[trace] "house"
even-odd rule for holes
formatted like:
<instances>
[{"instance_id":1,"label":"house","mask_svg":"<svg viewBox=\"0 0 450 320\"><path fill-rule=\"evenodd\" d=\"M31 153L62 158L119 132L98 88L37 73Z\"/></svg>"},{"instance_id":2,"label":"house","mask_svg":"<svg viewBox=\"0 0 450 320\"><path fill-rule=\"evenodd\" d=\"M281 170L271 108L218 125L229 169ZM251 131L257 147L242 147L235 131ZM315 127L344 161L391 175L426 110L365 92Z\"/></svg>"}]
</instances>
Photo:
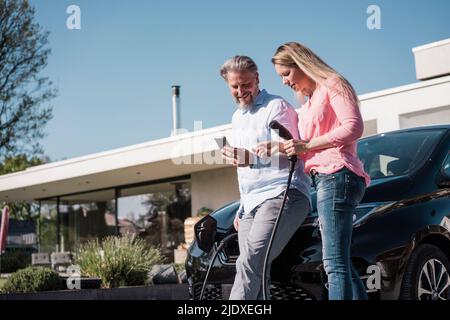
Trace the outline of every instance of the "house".
<instances>
[{"instance_id":1,"label":"house","mask_svg":"<svg viewBox=\"0 0 450 320\"><path fill-rule=\"evenodd\" d=\"M40 241L41 246L63 250L71 250L84 240L119 233L121 228L126 228L126 222L132 221L128 228L136 228L138 220L161 219L160 215L151 214L154 208L164 209L172 203L177 203L190 209L189 215L194 215L202 207L216 209L228 202L238 199L239 195L235 168L220 162L220 153L214 140L219 135L227 135L231 128L230 123L222 126L177 135L126 147L42 165L0 177L0 201L37 201L40 206L40 236L47 234L46 238ZM441 54L442 50L449 51L450 39L415 48L417 74L420 82L361 95L361 110L365 124L364 136L404 128L427 125L450 123L450 54ZM177 246L176 240L170 240L169 235L157 236L163 246ZM176 216L159 221L164 224L176 223ZM172 230L166 226L157 230L168 230Z\"/></svg>"}]
</instances>

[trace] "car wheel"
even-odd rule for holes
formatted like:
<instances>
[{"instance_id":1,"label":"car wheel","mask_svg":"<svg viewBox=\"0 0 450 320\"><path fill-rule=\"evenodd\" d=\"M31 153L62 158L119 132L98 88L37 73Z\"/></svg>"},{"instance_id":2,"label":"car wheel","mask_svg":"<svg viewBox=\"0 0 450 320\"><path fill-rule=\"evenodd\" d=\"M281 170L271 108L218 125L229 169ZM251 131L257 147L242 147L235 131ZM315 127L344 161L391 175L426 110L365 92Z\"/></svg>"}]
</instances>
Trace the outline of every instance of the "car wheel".
<instances>
[{"instance_id":1,"label":"car wheel","mask_svg":"<svg viewBox=\"0 0 450 320\"><path fill-rule=\"evenodd\" d=\"M408 262L401 289L400 299L407 300L450 300L450 264L448 259L441 249L433 245L427 244L421 244L413 252Z\"/></svg>"}]
</instances>

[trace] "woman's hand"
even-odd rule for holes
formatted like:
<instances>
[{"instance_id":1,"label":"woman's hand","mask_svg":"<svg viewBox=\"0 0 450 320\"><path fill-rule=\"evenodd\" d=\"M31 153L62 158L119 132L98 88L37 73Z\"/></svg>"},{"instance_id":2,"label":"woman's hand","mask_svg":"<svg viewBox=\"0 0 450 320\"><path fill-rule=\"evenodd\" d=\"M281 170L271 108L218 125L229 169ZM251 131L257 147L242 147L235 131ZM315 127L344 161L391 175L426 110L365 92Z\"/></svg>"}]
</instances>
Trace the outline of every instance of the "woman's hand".
<instances>
[{"instance_id":1,"label":"woman's hand","mask_svg":"<svg viewBox=\"0 0 450 320\"><path fill-rule=\"evenodd\" d=\"M251 155L249 151L245 149L232 147L224 146L222 150L222 157L226 162L238 167L245 167L250 165L251 163Z\"/></svg>"},{"instance_id":2,"label":"woman's hand","mask_svg":"<svg viewBox=\"0 0 450 320\"><path fill-rule=\"evenodd\" d=\"M254 150L258 157L262 158L269 157L274 154L278 152L283 154L287 153L285 151L285 147L283 142L273 141L266 141L257 145L257 146Z\"/></svg>"},{"instance_id":3,"label":"woman's hand","mask_svg":"<svg viewBox=\"0 0 450 320\"><path fill-rule=\"evenodd\" d=\"M300 154L309 151L309 143L306 141L296 139L292 139L292 140L287 141L284 145L286 153L288 156L292 156Z\"/></svg>"}]
</instances>

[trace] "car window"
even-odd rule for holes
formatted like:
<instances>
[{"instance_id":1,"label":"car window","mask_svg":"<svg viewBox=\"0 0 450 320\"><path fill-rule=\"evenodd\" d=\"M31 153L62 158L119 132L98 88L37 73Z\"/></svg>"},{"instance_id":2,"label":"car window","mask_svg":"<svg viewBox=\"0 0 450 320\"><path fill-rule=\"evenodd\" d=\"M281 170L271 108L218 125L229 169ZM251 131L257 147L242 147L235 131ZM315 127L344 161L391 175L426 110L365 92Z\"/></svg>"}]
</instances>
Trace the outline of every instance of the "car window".
<instances>
[{"instance_id":1,"label":"car window","mask_svg":"<svg viewBox=\"0 0 450 320\"><path fill-rule=\"evenodd\" d=\"M358 154L364 165L365 171L369 174L372 179L376 179L395 176L405 175L415 170L432 151L436 143L444 132L444 130L434 129L419 131L409 131L403 132L382 134L360 140L358 144Z\"/></svg>"},{"instance_id":2,"label":"car window","mask_svg":"<svg viewBox=\"0 0 450 320\"><path fill-rule=\"evenodd\" d=\"M442 170L446 177L450 177L450 151L449 151L444 162L442 166Z\"/></svg>"}]
</instances>

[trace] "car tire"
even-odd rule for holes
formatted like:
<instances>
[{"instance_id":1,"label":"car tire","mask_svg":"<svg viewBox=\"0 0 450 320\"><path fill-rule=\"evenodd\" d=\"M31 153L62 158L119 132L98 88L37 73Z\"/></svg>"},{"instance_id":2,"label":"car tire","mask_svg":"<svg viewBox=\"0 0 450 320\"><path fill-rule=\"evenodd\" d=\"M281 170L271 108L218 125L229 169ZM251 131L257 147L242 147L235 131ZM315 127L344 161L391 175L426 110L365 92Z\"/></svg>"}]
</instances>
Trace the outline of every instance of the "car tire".
<instances>
[{"instance_id":1,"label":"car tire","mask_svg":"<svg viewBox=\"0 0 450 320\"><path fill-rule=\"evenodd\" d=\"M405 274L404 274L400 296L400 300L450 300L450 265L449 260L443 251L436 246L429 244L421 244L412 253L407 265Z\"/></svg>"}]
</instances>

